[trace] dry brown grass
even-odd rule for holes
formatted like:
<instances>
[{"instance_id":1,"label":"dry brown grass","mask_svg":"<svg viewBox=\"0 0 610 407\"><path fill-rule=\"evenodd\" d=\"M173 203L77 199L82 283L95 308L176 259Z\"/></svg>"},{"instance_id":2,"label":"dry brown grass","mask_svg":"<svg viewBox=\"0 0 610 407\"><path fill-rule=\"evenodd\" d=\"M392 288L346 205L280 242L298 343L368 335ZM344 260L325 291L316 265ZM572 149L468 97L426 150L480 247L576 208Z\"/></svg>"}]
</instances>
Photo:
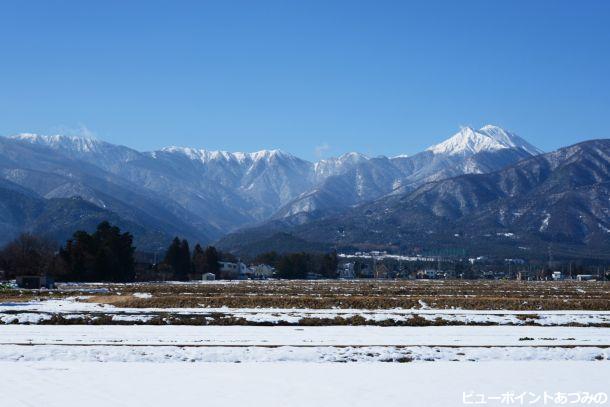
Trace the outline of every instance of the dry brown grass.
<instances>
[{"instance_id":1,"label":"dry brown grass","mask_svg":"<svg viewBox=\"0 0 610 407\"><path fill-rule=\"evenodd\" d=\"M610 310L610 284L602 282L541 282L444 280L444 281L248 281L225 284L153 284L107 285L109 293L92 296L86 301L110 304L121 307L145 308L226 307L237 308L273 307L280 308L349 308L368 309L419 308L422 302L433 308L446 308L457 307L466 309L549 310ZM152 293L152 298L139 298L132 295L137 292Z\"/></svg>"}]
</instances>

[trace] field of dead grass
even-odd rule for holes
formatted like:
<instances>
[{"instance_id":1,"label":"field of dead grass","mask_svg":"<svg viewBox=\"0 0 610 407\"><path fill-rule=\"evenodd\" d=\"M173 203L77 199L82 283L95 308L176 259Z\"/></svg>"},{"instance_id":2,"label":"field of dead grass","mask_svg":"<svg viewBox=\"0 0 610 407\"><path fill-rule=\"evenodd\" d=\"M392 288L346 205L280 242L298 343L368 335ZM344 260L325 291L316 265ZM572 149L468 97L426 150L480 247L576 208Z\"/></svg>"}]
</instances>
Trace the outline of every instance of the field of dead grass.
<instances>
[{"instance_id":1,"label":"field of dead grass","mask_svg":"<svg viewBox=\"0 0 610 407\"><path fill-rule=\"evenodd\" d=\"M445 280L433 281L365 281L249 281L207 284L112 284L104 285L109 292L91 297L85 301L110 304L120 307L147 308L215 307L246 308L309 308L313 309L338 308L373 309L416 308L428 306L434 308L457 308L481 310L503 309L510 310L610 310L610 282L542 282ZM133 293L149 293L151 298L140 298Z\"/></svg>"}]
</instances>

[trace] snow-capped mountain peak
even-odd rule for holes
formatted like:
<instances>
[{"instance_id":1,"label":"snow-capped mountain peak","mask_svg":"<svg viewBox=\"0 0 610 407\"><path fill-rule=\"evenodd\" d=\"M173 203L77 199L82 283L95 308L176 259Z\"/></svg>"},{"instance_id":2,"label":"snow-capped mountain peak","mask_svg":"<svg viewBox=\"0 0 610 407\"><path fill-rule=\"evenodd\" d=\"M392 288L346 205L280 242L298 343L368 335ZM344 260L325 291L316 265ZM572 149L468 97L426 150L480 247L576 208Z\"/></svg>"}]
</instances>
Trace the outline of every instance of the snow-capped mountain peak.
<instances>
[{"instance_id":1,"label":"snow-capped mountain peak","mask_svg":"<svg viewBox=\"0 0 610 407\"><path fill-rule=\"evenodd\" d=\"M170 146L160 149L161 152L173 154L181 154L192 160L199 161L205 163L215 161L235 161L239 163L256 162L263 160L268 161L275 158L294 158L293 156L278 149L268 150L262 150L248 153L242 152L229 152L222 150L209 150L186 147ZM152 152L151 156L157 158L157 152Z\"/></svg>"},{"instance_id":2,"label":"snow-capped mountain peak","mask_svg":"<svg viewBox=\"0 0 610 407\"><path fill-rule=\"evenodd\" d=\"M504 144L514 148L520 148L524 150L533 155L537 155L542 153L543 151L537 148L526 141L517 135L513 133L509 132L502 128L494 125L486 125L477 131L487 135Z\"/></svg>"},{"instance_id":3,"label":"snow-capped mountain peak","mask_svg":"<svg viewBox=\"0 0 610 407\"><path fill-rule=\"evenodd\" d=\"M42 135L30 133L22 133L8 137L12 139L30 143L36 145L40 145L49 147L55 150L65 150L82 153L87 153L96 151L104 142L91 137L86 137L63 135Z\"/></svg>"},{"instance_id":4,"label":"snow-capped mountain peak","mask_svg":"<svg viewBox=\"0 0 610 407\"><path fill-rule=\"evenodd\" d=\"M487 125L478 130L467 126L461 128L459 132L441 143L432 146L427 149L435 154L450 155L470 155L486 151L491 152L506 149L521 149L531 154L539 154L541 151L524 140L515 134L509 132L497 126L491 125Z\"/></svg>"}]
</instances>

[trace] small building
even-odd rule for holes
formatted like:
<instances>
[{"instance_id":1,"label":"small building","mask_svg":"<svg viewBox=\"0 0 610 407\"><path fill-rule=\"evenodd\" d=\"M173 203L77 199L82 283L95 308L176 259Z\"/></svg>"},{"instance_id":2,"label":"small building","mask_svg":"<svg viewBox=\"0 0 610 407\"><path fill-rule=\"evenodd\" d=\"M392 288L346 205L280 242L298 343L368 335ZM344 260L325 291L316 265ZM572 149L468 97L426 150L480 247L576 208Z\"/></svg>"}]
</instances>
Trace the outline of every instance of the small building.
<instances>
[{"instance_id":1,"label":"small building","mask_svg":"<svg viewBox=\"0 0 610 407\"><path fill-rule=\"evenodd\" d=\"M593 275L587 274L580 274L576 276L577 281L589 281L594 280L594 279Z\"/></svg>"},{"instance_id":2,"label":"small building","mask_svg":"<svg viewBox=\"0 0 610 407\"><path fill-rule=\"evenodd\" d=\"M559 281L564 279L564 278L561 271L553 271L552 274L552 279L555 281Z\"/></svg>"},{"instance_id":3,"label":"small building","mask_svg":"<svg viewBox=\"0 0 610 407\"><path fill-rule=\"evenodd\" d=\"M535 278L535 273L529 270L519 270L516 275L516 279L520 281L527 281L534 280Z\"/></svg>"},{"instance_id":4,"label":"small building","mask_svg":"<svg viewBox=\"0 0 610 407\"><path fill-rule=\"evenodd\" d=\"M221 278L228 279L244 279L248 277L249 273L249 269L244 263L240 262L233 262L219 261L219 270Z\"/></svg>"},{"instance_id":5,"label":"small building","mask_svg":"<svg viewBox=\"0 0 610 407\"><path fill-rule=\"evenodd\" d=\"M16 283L19 288L30 289L37 289L44 288L51 289L55 287L54 280L53 278L45 276L16 276Z\"/></svg>"},{"instance_id":6,"label":"small building","mask_svg":"<svg viewBox=\"0 0 610 407\"><path fill-rule=\"evenodd\" d=\"M339 278L344 279L354 279L355 277L355 267L354 269L355 263L353 262L345 262L347 263L340 264L338 268L338 274Z\"/></svg>"},{"instance_id":7,"label":"small building","mask_svg":"<svg viewBox=\"0 0 610 407\"><path fill-rule=\"evenodd\" d=\"M203 273L202 276L202 280L205 281L214 281L216 277L215 274L209 272L207 273Z\"/></svg>"},{"instance_id":8,"label":"small building","mask_svg":"<svg viewBox=\"0 0 610 407\"><path fill-rule=\"evenodd\" d=\"M376 265L374 273L376 279L386 279L391 278L391 274L389 269L385 264L381 263L380 263Z\"/></svg>"},{"instance_id":9,"label":"small building","mask_svg":"<svg viewBox=\"0 0 610 407\"><path fill-rule=\"evenodd\" d=\"M258 279L263 279L272 278L276 272L275 268L269 265L265 264L259 264L257 265L252 265L249 269L251 277Z\"/></svg>"},{"instance_id":10,"label":"small building","mask_svg":"<svg viewBox=\"0 0 610 407\"><path fill-rule=\"evenodd\" d=\"M426 269L422 270L417 271L417 278L422 279L435 279L440 278L443 273L441 270L431 269Z\"/></svg>"},{"instance_id":11,"label":"small building","mask_svg":"<svg viewBox=\"0 0 610 407\"><path fill-rule=\"evenodd\" d=\"M494 271L490 270L486 270L482 272L481 277L484 279L491 280L495 280L496 278Z\"/></svg>"}]
</instances>

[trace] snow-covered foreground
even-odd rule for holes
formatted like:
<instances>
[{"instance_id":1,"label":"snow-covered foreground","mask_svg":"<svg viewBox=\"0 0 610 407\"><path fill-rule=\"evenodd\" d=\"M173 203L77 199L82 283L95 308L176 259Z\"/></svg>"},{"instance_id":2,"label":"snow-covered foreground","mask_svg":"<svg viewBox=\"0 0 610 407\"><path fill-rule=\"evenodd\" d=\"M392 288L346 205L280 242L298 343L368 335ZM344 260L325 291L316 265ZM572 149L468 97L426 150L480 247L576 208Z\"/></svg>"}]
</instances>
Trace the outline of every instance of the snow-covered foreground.
<instances>
[{"instance_id":1,"label":"snow-covered foreground","mask_svg":"<svg viewBox=\"0 0 610 407\"><path fill-rule=\"evenodd\" d=\"M75 406L242 406L371 406L461 406L473 404L499 405L564 405L566 394L572 394L569 405L608 405L608 378L610 374L610 328L586 326L586 320L607 320L608 313L554 312L536 313L536 319L548 322L540 326L523 325L517 316L535 314L500 311L424 310L416 311L433 319L437 315L491 323L496 319L508 322L484 326L339 326L157 325L0 325L0 406L68 407ZM64 314L106 312L133 324L152 310L129 309L130 315L112 306L64 301L5 306L0 311L32 318L34 324L47 311ZM411 317L413 310L319 310L221 309L226 312L266 321L279 318L356 313L370 318ZM211 312L207 309L176 309L171 312ZM559 326L572 321L581 326ZM20 308L17 314L11 313L11 309ZM586 399L592 393L596 399Z\"/></svg>"},{"instance_id":2,"label":"snow-covered foreground","mask_svg":"<svg viewBox=\"0 0 610 407\"><path fill-rule=\"evenodd\" d=\"M534 360L555 360L610 361L610 330L606 328L494 326L388 327L362 326L303 327L217 326L98 326L76 325L63 326L43 325L11 325L0 328L0 361L148 362L155 363L182 362L378 362Z\"/></svg>"},{"instance_id":3,"label":"snow-covered foreground","mask_svg":"<svg viewBox=\"0 0 610 407\"><path fill-rule=\"evenodd\" d=\"M552 401L556 397L570 397L569 402L579 397L581 402L569 405L609 405L597 403L587 403L585 392L600 395L596 400L607 399L610 363L576 362L505 362L459 363L444 362L411 364L319 364L295 363L197 364L171 363L156 365L153 369L147 363L77 363L55 362L25 363L0 362L0 404L4 406L66 407L79 406L96 407L119 406L132 407L147 406L294 406L407 406L445 407L471 405L483 399L488 406L517 405L546 406L568 404Z\"/></svg>"}]
</instances>

